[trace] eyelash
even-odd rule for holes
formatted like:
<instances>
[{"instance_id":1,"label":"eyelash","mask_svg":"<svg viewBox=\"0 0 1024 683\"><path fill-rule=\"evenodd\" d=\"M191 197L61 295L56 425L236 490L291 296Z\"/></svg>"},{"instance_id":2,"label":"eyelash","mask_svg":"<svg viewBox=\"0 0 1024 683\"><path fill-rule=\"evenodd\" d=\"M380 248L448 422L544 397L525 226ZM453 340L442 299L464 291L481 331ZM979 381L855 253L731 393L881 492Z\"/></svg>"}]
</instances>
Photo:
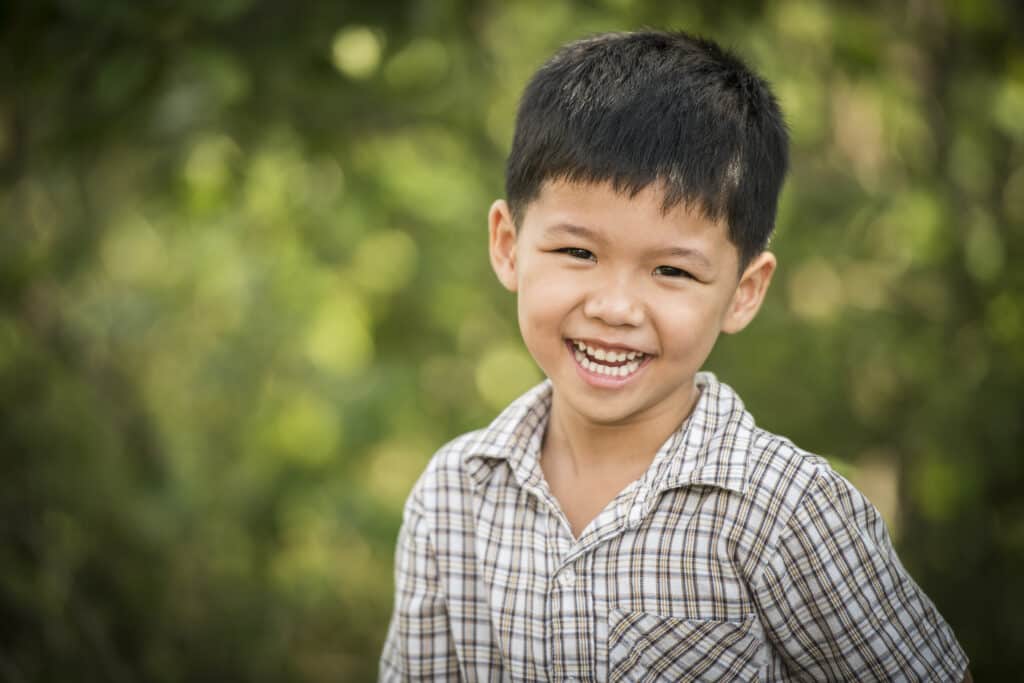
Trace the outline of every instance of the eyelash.
<instances>
[{"instance_id":1,"label":"eyelash","mask_svg":"<svg viewBox=\"0 0 1024 683\"><path fill-rule=\"evenodd\" d=\"M692 274L682 269L671 266L659 266L654 269L655 273L671 278L697 279ZM554 250L558 253L563 253L582 260L596 260L594 254L586 249L575 247L565 247ZM665 271L671 271L666 273Z\"/></svg>"},{"instance_id":2,"label":"eyelash","mask_svg":"<svg viewBox=\"0 0 1024 683\"><path fill-rule=\"evenodd\" d=\"M559 253L564 253L579 259L591 260L594 259L594 254L588 250L576 247L565 247L554 250Z\"/></svg>"},{"instance_id":3,"label":"eyelash","mask_svg":"<svg viewBox=\"0 0 1024 683\"><path fill-rule=\"evenodd\" d=\"M674 271L670 274L663 273L666 277L695 279L691 273L679 268L671 266L659 266L655 268L655 272L663 270Z\"/></svg>"}]
</instances>

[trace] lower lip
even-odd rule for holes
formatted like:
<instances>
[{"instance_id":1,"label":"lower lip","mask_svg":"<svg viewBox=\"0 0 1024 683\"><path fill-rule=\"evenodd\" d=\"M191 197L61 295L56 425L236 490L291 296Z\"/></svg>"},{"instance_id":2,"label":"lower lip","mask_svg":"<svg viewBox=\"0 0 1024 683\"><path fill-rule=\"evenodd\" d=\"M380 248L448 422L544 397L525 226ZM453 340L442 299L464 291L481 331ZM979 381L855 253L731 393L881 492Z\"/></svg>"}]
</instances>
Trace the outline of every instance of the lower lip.
<instances>
[{"instance_id":1,"label":"lower lip","mask_svg":"<svg viewBox=\"0 0 1024 683\"><path fill-rule=\"evenodd\" d=\"M590 385L601 388L619 388L629 383L637 377L644 369L651 359L651 355L645 355L638 368L630 374L623 377L613 377L594 372L585 368L576 360L575 355L577 350L571 341L566 341L566 347L578 374Z\"/></svg>"}]
</instances>

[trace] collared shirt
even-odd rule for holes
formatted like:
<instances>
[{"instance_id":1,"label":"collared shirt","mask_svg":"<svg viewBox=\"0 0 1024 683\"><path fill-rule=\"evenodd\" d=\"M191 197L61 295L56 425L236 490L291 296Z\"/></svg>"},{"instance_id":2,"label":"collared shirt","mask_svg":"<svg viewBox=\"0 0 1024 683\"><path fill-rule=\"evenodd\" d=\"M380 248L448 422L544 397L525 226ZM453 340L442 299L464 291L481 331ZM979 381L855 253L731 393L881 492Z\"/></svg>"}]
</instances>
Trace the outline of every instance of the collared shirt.
<instances>
[{"instance_id":1,"label":"collared shirt","mask_svg":"<svg viewBox=\"0 0 1024 683\"><path fill-rule=\"evenodd\" d=\"M542 475L539 454L550 411L552 386L546 381L515 401L489 427L461 436L440 449L408 497L396 552L394 610L380 665L380 680L554 681L793 681L961 681L968 663L949 626L900 564L878 511L822 458L804 452L787 440L758 428L734 391L707 372L697 377L700 396L691 415L666 441L643 476L623 489L576 538Z\"/></svg>"}]
</instances>

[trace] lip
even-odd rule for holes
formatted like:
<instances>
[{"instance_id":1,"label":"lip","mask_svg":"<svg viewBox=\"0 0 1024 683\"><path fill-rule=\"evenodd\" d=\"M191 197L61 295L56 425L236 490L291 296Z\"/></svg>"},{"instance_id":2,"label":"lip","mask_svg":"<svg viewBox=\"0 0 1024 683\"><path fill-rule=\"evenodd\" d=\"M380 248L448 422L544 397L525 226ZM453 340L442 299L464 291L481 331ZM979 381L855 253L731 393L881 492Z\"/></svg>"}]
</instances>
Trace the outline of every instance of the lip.
<instances>
[{"instance_id":1,"label":"lip","mask_svg":"<svg viewBox=\"0 0 1024 683\"><path fill-rule=\"evenodd\" d=\"M596 388L617 389L625 386L636 380L643 372L653 357L652 355L646 354L636 371L624 377L612 377L593 372L583 367L575 358L576 349L572 341L590 342L594 345L599 345L607 349L631 351L639 350L619 345L601 343L596 340L581 338L565 339L565 347L578 374L587 384Z\"/></svg>"}]
</instances>

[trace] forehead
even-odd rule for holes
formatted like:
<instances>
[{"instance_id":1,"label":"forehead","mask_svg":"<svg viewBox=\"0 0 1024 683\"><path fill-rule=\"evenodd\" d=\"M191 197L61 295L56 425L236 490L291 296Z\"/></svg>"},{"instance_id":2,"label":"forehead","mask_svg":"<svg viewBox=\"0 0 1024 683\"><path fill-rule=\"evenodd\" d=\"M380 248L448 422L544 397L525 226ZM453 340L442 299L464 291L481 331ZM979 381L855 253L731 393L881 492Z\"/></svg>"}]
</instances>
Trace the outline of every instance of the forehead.
<instances>
[{"instance_id":1,"label":"forehead","mask_svg":"<svg viewBox=\"0 0 1024 683\"><path fill-rule=\"evenodd\" d=\"M634 244L645 244L686 241L689 246L699 246L712 255L735 249L728 237L728 231L724 219L711 220L697 207L679 204L666 211L664 207L665 194L659 183L653 183L635 194L617 191L610 183L582 183L563 180L548 180L543 184L537 198L528 206L523 219L523 229L532 231L538 237L558 226L580 226L607 240L627 240Z\"/></svg>"}]
</instances>

